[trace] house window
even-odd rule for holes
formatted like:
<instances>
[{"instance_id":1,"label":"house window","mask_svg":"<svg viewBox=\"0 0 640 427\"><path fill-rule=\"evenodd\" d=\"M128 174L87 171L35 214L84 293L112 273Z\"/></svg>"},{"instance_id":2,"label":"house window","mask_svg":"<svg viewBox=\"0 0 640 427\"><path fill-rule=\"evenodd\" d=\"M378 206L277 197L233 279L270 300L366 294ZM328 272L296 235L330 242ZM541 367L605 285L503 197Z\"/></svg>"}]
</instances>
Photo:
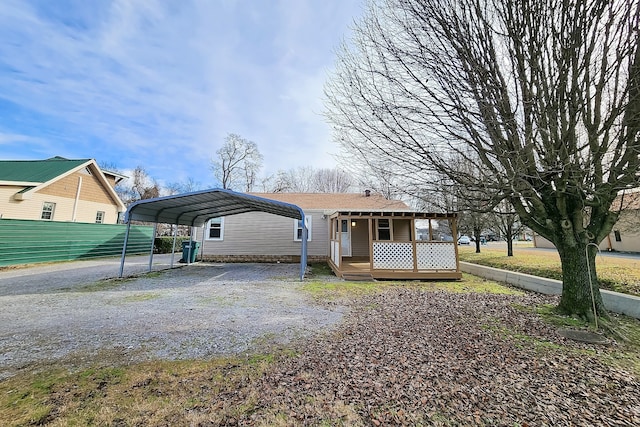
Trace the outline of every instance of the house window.
<instances>
[{"instance_id":1,"label":"house window","mask_svg":"<svg viewBox=\"0 0 640 427\"><path fill-rule=\"evenodd\" d=\"M54 215L55 207L56 204L51 202L44 202L43 205L42 209L41 218L43 220L52 220Z\"/></svg>"},{"instance_id":2,"label":"house window","mask_svg":"<svg viewBox=\"0 0 640 427\"><path fill-rule=\"evenodd\" d=\"M104 222L104 218L105 212L103 211L97 211L96 216L95 223L100 223L100 224Z\"/></svg>"},{"instance_id":3,"label":"house window","mask_svg":"<svg viewBox=\"0 0 640 427\"><path fill-rule=\"evenodd\" d=\"M217 217L219 218L214 218L209 221L207 229L208 230L206 240L223 240L223 231L224 217Z\"/></svg>"},{"instance_id":4,"label":"house window","mask_svg":"<svg viewBox=\"0 0 640 427\"><path fill-rule=\"evenodd\" d=\"M378 240L391 240L390 220L388 219L379 219L377 220L378 224L378 230L377 228L378 234Z\"/></svg>"},{"instance_id":5,"label":"house window","mask_svg":"<svg viewBox=\"0 0 640 427\"><path fill-rule=\"evenodd\" d=\"M303 231L302 226L302 221L295 219L294 222L294 241L302 241L302 235ZM312 241L312 218L309 216L305 216L305 221L307 229L307 241Z\"/></svg>"},{"instance_id":6,"label":"house window","mask_svg":"<svg viewBox=\"0 0 640 427\"><path fill-rule=\"evenodd\" d=\"M621 242L621 235L619 230L614 230L615 241L617 242Z\"/></svg>"}]
</instances>

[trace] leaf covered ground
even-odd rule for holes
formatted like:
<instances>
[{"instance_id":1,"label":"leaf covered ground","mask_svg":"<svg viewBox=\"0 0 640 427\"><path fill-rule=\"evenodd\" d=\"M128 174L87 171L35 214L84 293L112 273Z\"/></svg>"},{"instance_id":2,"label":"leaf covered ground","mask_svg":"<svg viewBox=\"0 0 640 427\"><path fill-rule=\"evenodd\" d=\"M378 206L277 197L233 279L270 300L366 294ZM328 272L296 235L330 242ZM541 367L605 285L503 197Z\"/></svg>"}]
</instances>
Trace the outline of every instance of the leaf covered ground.
<instances>
[{"instance_id":1,"label":"leaf covered ground","mask_svg":"<svg viewBox=\"0 0 640 427\"><path fill-rule=\"evenodd\" d=\"M19 376L0 383L3 416L0 420L9 425L189 425L212 426L236 425L257 426L271 425L354 426L362 425L511 426L542 425L626 426L640 424L640 385L637 367L637 343L617 341L604 346L570 342L558 335L558 327L543 320L539 309L555 302L554 298L527 293L450 292L439 287L408 284L379 288L340 301L324 300L322 304L348 304L349 312L341 326L282 351L212 361L152 362L128 366L95 368L77 373L58 372L45 377L36 375L19 384ZM32 399L31 414L19 411L21 402ZM629 324L638 330L636 320Z\"/></svg>"}]
</instances>

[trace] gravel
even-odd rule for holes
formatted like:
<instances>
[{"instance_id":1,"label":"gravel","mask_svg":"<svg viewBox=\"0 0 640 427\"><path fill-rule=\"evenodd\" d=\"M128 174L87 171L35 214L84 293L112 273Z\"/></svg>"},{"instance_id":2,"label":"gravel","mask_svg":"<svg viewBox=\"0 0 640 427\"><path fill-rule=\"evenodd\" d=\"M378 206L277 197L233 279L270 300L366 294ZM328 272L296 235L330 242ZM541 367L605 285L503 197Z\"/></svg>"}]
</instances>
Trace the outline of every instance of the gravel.
<instances>
[{"instance_id":1,"label":"gravel","mask_svg":"<svg viewBox=\"0 0 640 427\"><path fill-rule=\"evenodd\" d=\"M6 289L0 297L0 379L8 377L16 370L42 363L61 361L76 365L88 364L97 357L115 357L121 362L136 362L155 358L172 359L206 358L216 355L238 354L267 342L284 343L307 336L341 320L344 310L338 306L322 307L314 303L300 289L302 285L297 279L300 267L296 264L218 264L199 263L134 279L98 281L90 283L74 280L71 269L49 273L45 285L29 279L18 293L15 281L21 277L14 270L0 277L0 289Z\"/></svg>"}]
</instances>

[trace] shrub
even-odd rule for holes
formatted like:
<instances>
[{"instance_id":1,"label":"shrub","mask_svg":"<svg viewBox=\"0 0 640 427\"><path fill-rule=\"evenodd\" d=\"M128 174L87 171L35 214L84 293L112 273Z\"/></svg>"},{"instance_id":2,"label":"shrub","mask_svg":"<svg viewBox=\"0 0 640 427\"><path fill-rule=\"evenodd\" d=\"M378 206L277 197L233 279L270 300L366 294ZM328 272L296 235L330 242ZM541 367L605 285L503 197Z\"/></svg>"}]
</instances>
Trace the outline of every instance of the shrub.
<instances>
[{"instance_id":1,"label":"shrub","mask_svg":"<svg viewBox=\"0 0 640 427\"><path fill-rule=\"evenodd\" d=\"M171 253L173 242L173 237L169 236L167 237L156 237L154 241L154 252L162 254L167 253ZM189 237L177 237L176 241L175 252L182 252L182 242L189 241Z\"/></svg>"}]
</instances>

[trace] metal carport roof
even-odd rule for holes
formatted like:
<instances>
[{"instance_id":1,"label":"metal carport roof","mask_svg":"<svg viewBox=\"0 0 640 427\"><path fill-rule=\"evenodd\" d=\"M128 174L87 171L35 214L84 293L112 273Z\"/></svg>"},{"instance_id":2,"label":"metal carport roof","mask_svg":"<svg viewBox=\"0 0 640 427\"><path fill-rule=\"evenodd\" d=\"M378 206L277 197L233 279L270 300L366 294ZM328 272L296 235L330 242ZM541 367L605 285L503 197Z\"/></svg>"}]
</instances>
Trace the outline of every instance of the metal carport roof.
<instances>
[{"instance_id":1,"label":"metal carport roof","mask_svg":"<svg viewBox=\"0 0 640 427\"><path fill-rule=\"evenodd\" d=\"M120 277L122 277L129 229L131 221L138 221L202 227L209 219L249 212L264 212L302 220L302 224L305 224L303 210L296 205L224 189L211 189L207 190L150 199L140 200L128 207L125 217L127 227L121 260ZM303 235L301 249L301 271L300 276L302 281L306 269L307 251L306 227L303 227Z\"/></svg>"}]
</instances>

